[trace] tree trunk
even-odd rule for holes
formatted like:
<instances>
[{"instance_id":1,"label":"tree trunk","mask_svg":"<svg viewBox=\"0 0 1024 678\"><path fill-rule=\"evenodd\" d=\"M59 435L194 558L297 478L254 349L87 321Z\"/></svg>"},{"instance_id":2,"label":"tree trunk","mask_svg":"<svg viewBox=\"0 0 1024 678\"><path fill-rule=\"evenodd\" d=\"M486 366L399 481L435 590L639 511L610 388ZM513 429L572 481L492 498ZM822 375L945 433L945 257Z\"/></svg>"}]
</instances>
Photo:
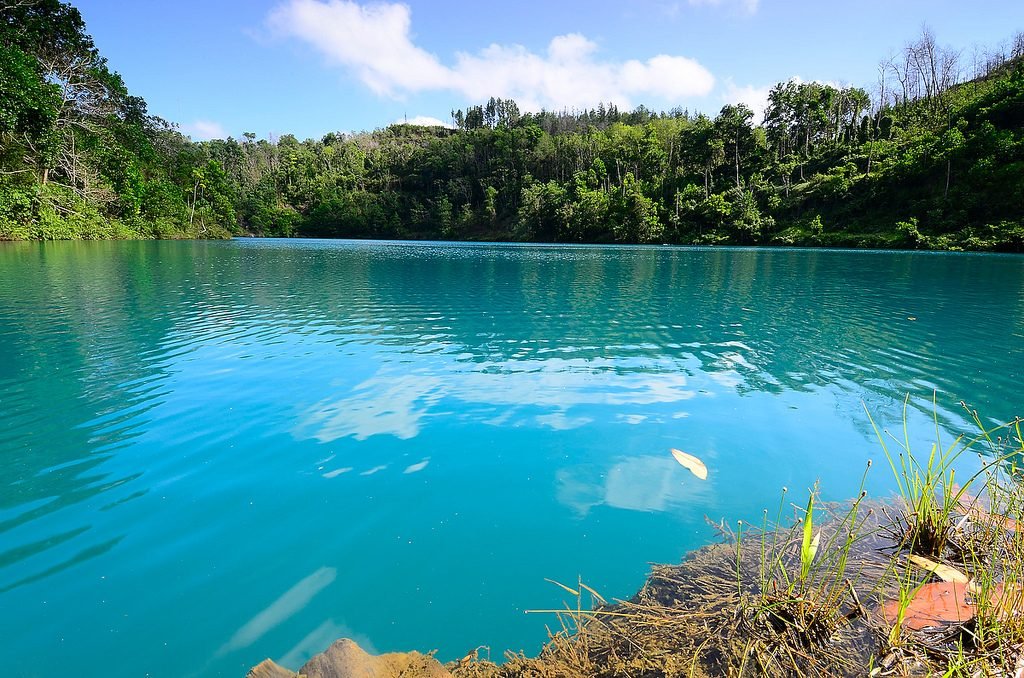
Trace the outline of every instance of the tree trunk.
<instances>
[{"instance_id":1,"label":"tree trunk","mask_svg":"<svg viewBox=\"0 0 1024 678\"><path fill-rule=\"evenodd\" d=\"M739 148L739 138L737 134L735 145L735 167L736 173L735 177L737 190L740 188L740 171Z\"/></svg>"},{"instance_id":2,"label":"tree trunk","mask_svg":"<svg viewBox=\"0 0 1024 678\"><path fill-rule=\"evenodd\" d=\"M194 187L192 203L190 211L190 216L189 225L191 230L193 224L196 204L197 198L197 194L200 182L197 180Z\"/></svg>"}]
</instances>

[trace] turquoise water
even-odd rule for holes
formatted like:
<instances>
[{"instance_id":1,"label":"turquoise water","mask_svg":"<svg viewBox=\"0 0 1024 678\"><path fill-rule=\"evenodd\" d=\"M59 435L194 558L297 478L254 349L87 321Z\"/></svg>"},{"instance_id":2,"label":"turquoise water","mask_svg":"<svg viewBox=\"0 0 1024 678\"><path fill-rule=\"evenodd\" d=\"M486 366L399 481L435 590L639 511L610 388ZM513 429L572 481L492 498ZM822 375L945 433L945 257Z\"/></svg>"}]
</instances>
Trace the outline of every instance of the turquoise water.
<instances>
[{"instance_id":1,"label":"turquoise water","mask_svg":"<svg viewBox=\"0 0 1024 678\"><path fill-rule=\"evenodd\" d=\"M1019 415L1024 344L1024 259L1008 256L773 250L562 247L242 240L230 242L0 244L0 634L6 675L238 676L267 655L293 668L340 636L351 636L371 650L436 649L447 660L486 644L497 659L505 649L536 651L553 619L523 609L560 607L565 594L544 578L573 582L578 574L607 597L629 597L642 582L649 561L672 562L713 535L704 519L757 519L787 485L797 500L819 478L827 499L852 495L868 458L881 459L861 401L880 423L898 429L906 392L915 446L932 440L932 391L944 435L967 427L958 403L963 398L992 421ZM711 473L699 482L669 456L671 446L702 456ZM894 485L878 463L869 477L872 494L886 495Z\"/></svg>"}]
</instances>

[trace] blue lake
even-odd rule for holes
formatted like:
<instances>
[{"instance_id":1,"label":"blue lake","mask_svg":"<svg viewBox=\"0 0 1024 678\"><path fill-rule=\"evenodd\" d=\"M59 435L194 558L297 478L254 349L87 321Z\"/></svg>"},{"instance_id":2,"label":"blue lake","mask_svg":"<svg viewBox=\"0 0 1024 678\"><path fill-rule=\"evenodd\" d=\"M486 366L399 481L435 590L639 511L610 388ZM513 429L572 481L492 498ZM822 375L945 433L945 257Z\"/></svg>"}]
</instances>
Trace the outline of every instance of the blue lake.
<instances>
[{"instance_id":1,"label":"blue lake","mask_svg":"<svg viewBox=\"0 0 1024 678\"><path fill-rule=\"evenodd\" d=\"M1024 335L1024 259L1016 256L747 249L626 248L263 240L228 242L0 243L0 633L7 676L238 676L266 656L294 669L339 636L351 636L370 650L433 649L446 661L485 644L496 659L506 650L537 651L554 619L523 610L560 607L566 594L544 578L574 583L578 575L607 597L629 597L642 584L649 562L672 562L715 536L705 519L760 520L762 508L777 506L783 485L799 503L817 479L827 500L855 494L867 459L883 460L864 406L880 425L899 430L906 393L913 446L924 453L935 436L934 413L945 441L970 426L958 401L965 400L990 423L1020 415ZM672 460L670 447L697 454L711 470L702 482ZM886 465L877 462L868 477L871 494L885 497L895 488Z\"/></svg>"}]
</instances>

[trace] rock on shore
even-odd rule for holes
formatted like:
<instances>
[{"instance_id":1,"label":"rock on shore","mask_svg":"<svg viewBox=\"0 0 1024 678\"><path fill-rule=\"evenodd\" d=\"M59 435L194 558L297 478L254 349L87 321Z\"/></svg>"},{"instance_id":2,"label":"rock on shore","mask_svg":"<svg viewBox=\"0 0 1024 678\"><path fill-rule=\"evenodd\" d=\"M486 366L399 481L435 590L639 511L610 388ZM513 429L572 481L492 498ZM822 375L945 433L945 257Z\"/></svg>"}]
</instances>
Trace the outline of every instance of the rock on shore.
<instances>
[{"instance_id":1,"label":"rock on shore","mask_svg":"<svg viewBox=\"0 0 1024 678\"><path fill-rule=\"evenodd\" d=\"M416 652L370 655L351 639L340 639L332 644L326 651L311 658L297 673L284 668L268 658L250 670L246 678L294 678L299 675L308 678L400 678L451 678L451 674L433 657Z\"/></svg>"}]
</instances>

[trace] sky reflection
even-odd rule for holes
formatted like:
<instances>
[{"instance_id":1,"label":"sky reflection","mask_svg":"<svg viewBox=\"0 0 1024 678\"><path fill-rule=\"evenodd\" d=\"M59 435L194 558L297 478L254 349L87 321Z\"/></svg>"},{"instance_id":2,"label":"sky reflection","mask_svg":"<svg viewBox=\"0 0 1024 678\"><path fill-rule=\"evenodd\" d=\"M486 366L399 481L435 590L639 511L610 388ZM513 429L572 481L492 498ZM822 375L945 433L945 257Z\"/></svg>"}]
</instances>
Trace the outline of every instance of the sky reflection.
<instances>
[{"instance_id":1,"label":"sky reflection","mask_svg":"<svg viewBox=\"0 0 1024 678\"><path fill-rule=\"evenodd\" d=\"M865 408L881 426L899 431L906 393L913 448L927 451L934 435L933 411L945 441L968 426L958 400L967 400L989 422L1016 416L1024 353L1024 269L1014 257L818 251L506 246L249 240L223 243L44 243L0 248L0 375L4 425L0 440L0 608L18 613L0 617L9 672L62 676L70 667L107 666L112 655L125 675L237 675L268 655L293 668L341 634L381 651L438 648L442 659L458 658L476 646L533 651L545 637L544 621L521 610L562 604L545 577L570 581L579 573L608 596L627 597L637 590L649 561L674 561L712 536L705 520L757 519L785 486L803 498L818 479L829 500L855 493L868 458L882 459ZM671 458L673 446L705 460L710 477L700 482ZM878 462L867 482L872 496L888 496L894 484Z\"/></svg>"}]
</instances>

